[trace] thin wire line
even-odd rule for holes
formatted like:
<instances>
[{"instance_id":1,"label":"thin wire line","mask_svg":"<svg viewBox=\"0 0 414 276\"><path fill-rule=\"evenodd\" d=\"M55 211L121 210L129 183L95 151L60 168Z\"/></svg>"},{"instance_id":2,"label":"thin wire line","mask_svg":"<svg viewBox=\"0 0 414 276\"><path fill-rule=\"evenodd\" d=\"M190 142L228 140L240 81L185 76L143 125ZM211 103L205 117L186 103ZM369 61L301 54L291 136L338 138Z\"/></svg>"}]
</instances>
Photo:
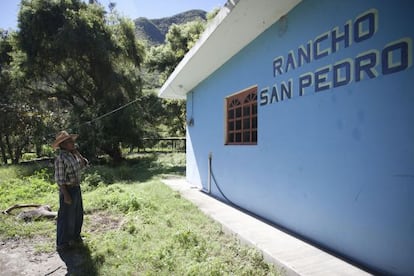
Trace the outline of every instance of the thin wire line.
<instances>
[{"instance_id":1,"label":"thin wire line","mask_svg":"<svg viewBox=\"0 0 414 276\"><path fill-rule=\"evenodd\" d=\"M120 110L125 108L130 105L138 101L141 98L138 98L134 100L115 109L106 113L91 120L83 123L79 125L79 127L84 125L93 123L94 122L110 115Z\"/></svg>"},{"instance_id":2,"label":"thin wire line","mask_svg":"<svg viewBox=\"0 0 414 276\"><path fill-rule=\"evenodd\" d=\"M121 106L115 109L97 117L89 121L84 122L77 126L77 128L80 128L81 126L88 125L92 123L110 115L120 110L125 108L130 105L140 100L142 98L138 98ZM150 109L158 103L156 102L147 109Z\"/></svg>"}]
</instances>

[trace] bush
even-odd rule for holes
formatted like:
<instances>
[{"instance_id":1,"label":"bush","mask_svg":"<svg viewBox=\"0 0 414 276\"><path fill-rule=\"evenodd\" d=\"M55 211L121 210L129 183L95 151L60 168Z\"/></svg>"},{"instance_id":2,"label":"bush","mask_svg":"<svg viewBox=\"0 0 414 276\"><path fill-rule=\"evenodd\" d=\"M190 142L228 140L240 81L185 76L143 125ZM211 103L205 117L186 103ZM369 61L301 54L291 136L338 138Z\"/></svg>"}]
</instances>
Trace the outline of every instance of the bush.
<instances>
[{"instance_id":1,"label":"bush","mask_svg":"<svg viewBox=\"0 0 414 276\"><path fill-rule=\"evenodd\" d=\"M49 145L42 145L41 152L42 150L42 155L44 156L53 157L55 153L55 150Z\"/></svg>"},{"instance_id":2,"label":"bush","mask_svg":"<svg viewBox=\"0 0 414 276\"><path fill-rule=\"evenodd\" d=\"M90 191L96 189L96 188L105 184L102 177L97 173L99 172L94 171L94 172L86 174L85 175L83 180L81 184L83 192L84 191Z\"/></svg>"},{"instance_id":3,"label":"bush","mask_svg":"<svg viewBox=\"0 0 414 276\"><path fill-rule=\"evenodd\" d=\"M28 161L36 159L37 157L36 153L28 152L30 153L25 153L22 155L22 159L20 160L24 161Z\"/></svg>"}]
</instances>

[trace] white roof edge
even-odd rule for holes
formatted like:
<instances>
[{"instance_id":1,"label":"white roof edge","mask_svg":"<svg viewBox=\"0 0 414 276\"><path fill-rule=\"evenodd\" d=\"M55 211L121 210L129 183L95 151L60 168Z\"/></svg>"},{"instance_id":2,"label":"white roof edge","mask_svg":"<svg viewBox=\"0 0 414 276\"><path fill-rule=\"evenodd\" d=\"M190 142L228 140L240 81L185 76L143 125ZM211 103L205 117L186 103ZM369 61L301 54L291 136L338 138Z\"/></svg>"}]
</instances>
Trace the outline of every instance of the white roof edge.
<instances>
[{"instance_id":1,"label":"white roof edge","mask_svg":"<svg viewBox=\"0 0 414 276\"><path fill-rule=\"evenodd\" d=\"M190 91L227 61L234 55L289 11L302 0L261 0L228 0L213 20L209 23L197 42L184 57L160 89L159 93L159 97L165 98L186 99L186 94ZM248 11L251 16L245 16ZM224 42L226 46L221 48ZM263 15L261 19L258 15Z\"/></svg>"},{"instance_id":2,"label":"white roof edge","mask_svg":"<svg viewBox=\"0 0 414 276\"><path fill-rule=\"evenodd\" d=\"M220 10L213 20L208 23L205 30L201 35L198 40L193 47L188 51L184 57L171 74L161 88L159 92L159 96L163 98L163 94L168 94L165 98L172 98L185 99L185 95L190 91L186 91L183 95L181 90L185 87L179 86L181 93L174 91L174 87L170 86L175 79L178 73L180 73L182 68L187 65L189 61L198 51L204 44L210 36L214 31L220 24L231 10L231 9L224 6ZM190 90L194 87L192 87L188 90ZM169 97L170 93L172 97Z\"/></svg>"}]
</instances>

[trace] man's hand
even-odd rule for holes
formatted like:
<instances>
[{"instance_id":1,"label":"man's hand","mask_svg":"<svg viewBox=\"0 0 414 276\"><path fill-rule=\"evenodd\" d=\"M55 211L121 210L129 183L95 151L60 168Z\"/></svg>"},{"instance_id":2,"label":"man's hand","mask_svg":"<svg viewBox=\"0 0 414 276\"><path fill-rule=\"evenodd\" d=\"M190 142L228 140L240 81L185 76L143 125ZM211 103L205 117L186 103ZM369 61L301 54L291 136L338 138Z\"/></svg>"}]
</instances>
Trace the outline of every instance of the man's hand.
<instances>
[{"instance_id":1,"label":"man's hand","mask_svg":"<svg viewBox=\"0 0 414 276\"><path fill-rule=\"evenodd\" d=\"M69 205L72 204L72 199L70 195L66 195L68 196L64 196L64 203Z\"/></svg>"},{"instance_id":2,"label":"man's hand","mask_svg":"<svg viewBox=\"0 0 414 276\"><path fill-rule=\"evenodd\" d=\"M70 152L76 156L81 157L81 155L79 151L75 148L75 149Z\"/></svg>"},{"instance_id":3,"label":"man's hand","mask_svg":"<svg viewBox=\"0 0 414 276\"><path fill-rule=\"evenodd\" d=\"M76 156L76 157L80 159L81 163L81 165L82 167L86 167L88 164L89 163L87 159L81 155L79 151L77 149L73 149L75 150L71 151L72 154Z\"/></svg>"},{"instance_id":4,"label":"man's hand","mask_svg":"<svg viewBox=\"0 0 414 276\"><path fill-rule=\"evenodd\" d=\"M64 203L69 205L72 204L72 199L68 191L67 190L66 185L61 185L60 187L60 191L62 192L64 200Z\"/></svg>"}]
</instances>

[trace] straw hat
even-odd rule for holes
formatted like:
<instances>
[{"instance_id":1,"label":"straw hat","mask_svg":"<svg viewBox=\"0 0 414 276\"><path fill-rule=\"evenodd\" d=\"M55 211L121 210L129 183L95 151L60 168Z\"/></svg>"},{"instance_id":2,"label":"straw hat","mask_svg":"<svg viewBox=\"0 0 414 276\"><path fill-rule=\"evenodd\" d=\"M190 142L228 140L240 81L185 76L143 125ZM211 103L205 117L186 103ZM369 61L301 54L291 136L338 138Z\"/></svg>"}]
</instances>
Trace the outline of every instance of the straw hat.
<instances>
[{"instance_id":1,"label":"straw hat","mask_svg":"<svg viewBox=\"0 0 414 276\"><path fill-rule=\"evenodd\" d=\"M61 143L68 139L72 139L74 142L78 137L78 135L76 134L69 134L65 131L59 131L61 132L57 133L55 141L52 143L52 147L55 149L57 149Z\"/></svg>"}]
</instances>

